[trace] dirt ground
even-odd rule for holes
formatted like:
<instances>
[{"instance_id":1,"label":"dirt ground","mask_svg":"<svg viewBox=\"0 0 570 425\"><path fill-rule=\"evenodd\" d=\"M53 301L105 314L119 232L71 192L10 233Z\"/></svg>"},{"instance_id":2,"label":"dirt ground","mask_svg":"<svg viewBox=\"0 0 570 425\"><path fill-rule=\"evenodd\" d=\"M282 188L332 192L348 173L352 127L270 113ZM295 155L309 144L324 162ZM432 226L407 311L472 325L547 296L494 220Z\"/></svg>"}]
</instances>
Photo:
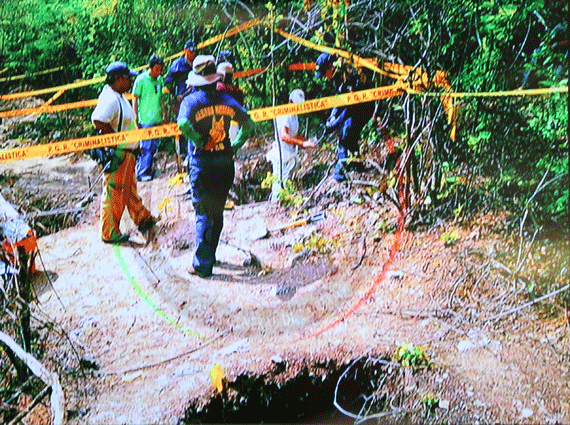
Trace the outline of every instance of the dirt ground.
<instances>
[{"instance_id":1,"label":"dirt ground","mask_svg":"<svg viewBox=\"0 0 570 425\"><path fill-rule=\"evenodd\" d=\"M438 223L430 228L398 231L398 210L382 196L368 196L365 185L341 183L326 178L308 205L308 215L325 211L323 220L284 230L271 229L293 220L291 209L263 201L227 209L214 277L202 279L187 272L192 254L194 228L192 205L169 180L176 173L173 158L159 157L159 176L150 182L139 184L139 193L155 215L162 216L154 234L147 241L126 215L123 219L123 230L131 235L133 242L119 247L100 242L98 224L100 183L95 185L95 197L72 227L39 238L38 300L34 313L39 323L54 323L52 329L41 333L48 347L41 360L61 376L70 424L171 424L193 420L186 410L206 412L211 400L229 399L244 407L248 402L237 383L246 376L257 384L286 383L305 370L322 382L342 369L362 358L381 366L385 377L365 393L337 394L337 401L389 399L380 412L377 405L342 407L370 423L570 423L569 309L547 313L537 304L509 313L527 301L524 284L509 275L500 261L506 242L500 231L507 216L478 215L459 221ZM0 164L3 181L3 193L8 199L15 190L73 194L73 206L98 175L94 162L72 155ZM428 360L423 366L403 368L391 358L405 343L420 347ZM308 422L349 423L358 420L342 414L326 418L324 413L336 410L332 404L312 406L316 412ZM548 245L543 255L569 249L565 240ZM214 386L216 365L221 366L224 389L220 395ZM200 422L216 422L215 416L198 416ZM455 235L452 244L441 235ZM226 414L224 422L237 422ZM41 417L41 404L34 417Z\"/></svg>"}]
</instances>

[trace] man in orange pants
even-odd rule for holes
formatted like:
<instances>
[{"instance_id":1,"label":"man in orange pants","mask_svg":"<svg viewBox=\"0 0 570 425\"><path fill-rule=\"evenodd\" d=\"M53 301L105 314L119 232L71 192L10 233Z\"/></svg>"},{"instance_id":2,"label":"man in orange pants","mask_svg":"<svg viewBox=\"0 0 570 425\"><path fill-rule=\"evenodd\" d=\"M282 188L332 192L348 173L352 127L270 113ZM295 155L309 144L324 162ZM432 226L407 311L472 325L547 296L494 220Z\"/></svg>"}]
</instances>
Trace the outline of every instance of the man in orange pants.
<instances>
[{"instance_id":1,"label":"man in orange pants","mask_svg":"<svg viewBox=\"0 0 570 425\"><path fill-rule=\"evenodd\" d=\"M100 218L101 222L101 239L107 243L123 243L129 241L129 236L121 233L119 226L125 207L140 231L144 233L156 224L157 220L143 204L141 199L137 192L137 184L135 175L136 155L138 148L138 142L126 144L121 144L116 147L114 156L109 167L105 171ZM93 112L91 119L100 134L106 134L130 130L135 128L135 115L130 103L122 95L131 88L132 78L136 73L130 70L124 62L113 62L106 68L107 78L106 83L99 97L97 106Z\"/></svg>"}]
</instances>

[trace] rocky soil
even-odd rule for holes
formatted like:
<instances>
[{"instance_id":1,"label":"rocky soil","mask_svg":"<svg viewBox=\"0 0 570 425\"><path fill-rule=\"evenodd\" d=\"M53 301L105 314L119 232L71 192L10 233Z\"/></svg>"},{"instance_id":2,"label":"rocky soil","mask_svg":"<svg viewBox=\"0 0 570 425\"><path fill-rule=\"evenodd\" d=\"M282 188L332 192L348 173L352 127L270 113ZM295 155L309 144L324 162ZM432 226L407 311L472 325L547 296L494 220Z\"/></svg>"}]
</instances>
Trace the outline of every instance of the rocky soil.
<instances>
[{"instance_id":1,"label":"rocky soil","mask_svg":"<svg viewBox=\"0 0 570 425\"><path fill-rule=\"evenodd\" d=\"M122 225L134 242L114 247L100 242L98 224L100 183L93 186L94 198L82 212L59 215L58 222L44 222L45 234L40 237L35 322L46 348L39 360L61 376L70 424L155 424L202 422L269 422L374 423L570 423L569 307L544 301L518 309L529 301L527 280L514 276L505 259L509 240L502 231L509 214L474 216L416 229L398 229L398 211L382 192L371 193L365 182L383 178L374 167L352 176L360 183L336 183L320 168L319 185L306 190L306 212L292 217L295 208L262 201L239 204L227 210L217 266L211 279L201 279L186 272L192 255L194 226L191 203L170 180L177 170L172 156L158 155L158 176L153 181L139 184L139 193L161 221L147 240L125 215ZM73 207L84 198L99 173L94 163L81 154L1 164L2 194L25 211ZM568 240L535 241L543 265L568 253ZM249 148L241 155L239 176L247 175L252 161L263 166L263 148ZM284 230L273 228L323 211L324 219ZM50 406L46 398L28 417L29 423L42 423ZM396 359L411 343L411 366L405 367ZM303 163L309 171L316 153L304 153ZM247 192L247 182L238 182L234 194ZM30 206L31 199L43 199L43 205ZM565 271L553 262L550 269Z\"/></svg>"}]
</instances>

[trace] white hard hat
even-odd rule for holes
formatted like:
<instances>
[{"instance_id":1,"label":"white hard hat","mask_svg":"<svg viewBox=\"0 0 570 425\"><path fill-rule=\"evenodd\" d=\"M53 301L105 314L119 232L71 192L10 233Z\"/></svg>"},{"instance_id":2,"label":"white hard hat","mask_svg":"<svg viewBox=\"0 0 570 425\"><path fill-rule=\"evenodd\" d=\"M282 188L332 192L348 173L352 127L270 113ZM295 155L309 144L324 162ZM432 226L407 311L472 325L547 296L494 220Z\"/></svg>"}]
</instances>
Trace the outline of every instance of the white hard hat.
<instances>
[{"instance_id":1,"label":"white hard hat","mask_svg":"<svg viewBox=\"0 0 570 425\"><path fill-rule=\"evenodd\" d=\"M222 75L233 74L234 70L233 65L229 62L223 62L217 65L217 73Z\"/></svg>"},{"instance_id":2,"label":"white hard hat","mask_svg":"<svg viewBox=\"0 0 570 425\"><path fill-rule=\"evenodd\" d=\"M290 93L289 97L289 101L295 103L300 103L305 101L305 95L302 89L295 89Z\"/></svg>"}]
</instances>

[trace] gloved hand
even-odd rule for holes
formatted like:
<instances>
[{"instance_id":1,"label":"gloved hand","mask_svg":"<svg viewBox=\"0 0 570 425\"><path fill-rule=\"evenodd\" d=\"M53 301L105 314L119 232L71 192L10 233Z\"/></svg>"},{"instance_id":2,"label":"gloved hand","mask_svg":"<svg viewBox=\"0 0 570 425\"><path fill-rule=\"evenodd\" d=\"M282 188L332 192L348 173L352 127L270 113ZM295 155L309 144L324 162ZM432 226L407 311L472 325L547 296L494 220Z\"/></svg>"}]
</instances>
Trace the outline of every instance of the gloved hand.
<instances>
[{"instance_id":1,"label":"gloved hand","mask_svg":"<svg viewBox=\"0 0 570 425\"><path fill-rule=\"evenodd\" d=\"M243 146L249 137L253 133L254 127L254 122L248 117L246 121L242 123L239 130L235 140L231 146L232 152L234 156L239 149Z\"/></svg>"},{"instance_id":2,"label":"gloved hand","mask_svg":"<svg viewBox=\"0 0 570 425\"><path fill-rule=\"evenodd\" d=\"M317 146L317 143L316 138L313 137L303 142L302 145L303 148L313 148Z\"/></svg>"}]
</instances>

